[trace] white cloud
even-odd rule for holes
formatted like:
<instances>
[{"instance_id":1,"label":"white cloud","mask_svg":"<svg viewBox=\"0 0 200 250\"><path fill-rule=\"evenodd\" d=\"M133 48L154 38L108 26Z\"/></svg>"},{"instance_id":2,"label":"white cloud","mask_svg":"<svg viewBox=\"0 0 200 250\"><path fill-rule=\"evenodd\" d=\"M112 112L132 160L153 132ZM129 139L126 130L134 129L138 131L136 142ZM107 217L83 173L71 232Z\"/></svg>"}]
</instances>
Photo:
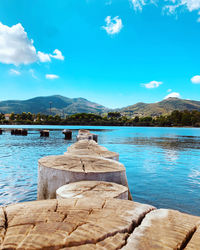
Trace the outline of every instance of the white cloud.
<instances>
[{"instance_id":1,"label":"white cloud","mask_svg":"<svg viewBox=\"0 0 200 250\"><path fill-rule=\"evenodd\" d=\"M13 69L10 69L9 72L11 75L17 75L17 76L21 75L21 72L17 70Z\"/></svg>"},{"instance_id":2,"label":"white cloud","mask_svg":"<svg viewBox=\"0 0 200 250\"><path fill-rule=\"evenodd\" d=\"M176 8L177 8L182 6L187 8L190 12L195 10L199 10L200 8L200 0L168 0L169 3L170 1L172 5Z\"/></svg>"},{"instance_id":3,"label":"white cloud","mask_svg":"<svg viewBox=\"0 0 200 250\"><path fill-rule=\"evenodd\" d=\"M131 3L133 7L136 11L139 10L141 11L144 5L146 5L146 0L130 0Z\"/></svg>"},{"instance_id":4,"label":"white cloud","mask_svg":"<svg viewBox=\"0 0 200 250\"><path fill-rule=\"evenodd\" d=\"M120 32L123 26L122 24L122 20L117 16L113 18L110 17L112 16L108 16L105 18L106 26L102 26L103 30L104 28L108 34L111 35L115 34Z\"/></svg>"},{"instance_id":5,"label":"white cloud","mask_svg":"<svg viewBox=\"0 0 200 250\"><path fill-rule=\"evenodd\" d=\"M41 62L51 62L51 58L57 59L60 60L64 60L64 56L63 56L61 51L57 49L56 48L53 52L53 54L49 54L38 51L38 57Z\"/></svg>"},{"instance_id":6,"label":"white cloud","mask_svg":"<svg viewBox=\"0 0 200 250\"><path fill-rule=\"evenodd\" d=\"M200 75L196 75L195 77L194 75L191 79L191 82L194 84L200 84Z\"/></svg>"},{"instance_id":7,"label":"white cloud","mask_svg":"<svg viewBox=\"0 0 200 250\"><path fill-rule=\"evenodd\" d=\"M64 56L62 54L60 50L56 49L55 49L53 53L54 54L50 54L50 57L60 60L64 60Z\"/></svg>"},{"instance_id":8,"label":"white cloud","mask_svg":"<svg viewBox=\"0 0 200 250\"><path fill-rule=\"evenodd\" d=\"M2 63L9 64L13 64L17 66L21 64L30 64L35 62L39 60L39 61L44 62L50 62L51 58L50 57L61 60L64 60L64 56L62 54L58 49L54 50L53 55L44 53L40 51L37 52L36 49L33 44L33 40L28 38L27 34L24 29L22 25L19 23L10 27L6 25L5 25L0 22L0 62Z\"/></svg>"},{"instance_id":9,"label":"white cloud","mask_svg":"<svg viewBox=\"0 0 200 250\"><path fill-rule=\"evenodd\" d=\"M163 99L171 98L169 97L176 98L180 98L181 97L180 93L174 92L171 93L164 97L166 98Z\"/></svg>"},{"instance_id":10,"label":"white cloud","mask_svg":"<svg viewBox=\"0 0 200 250\"><path fill-rule=\"evenodd\" d=\"M18 65L21 64L29 64L34 62L37 60L37 56L35 47L33 45L33 40L29 40L27 36L27 34L24 30L23 26L19 23L10 27L2 24L1 22L0 25L0 61L1 63Z\"/></svg>"},{"instance_id":11,"label":"white cloud","mask_svg":"<svg viewBox=\"0 0 200 250\"><path fill-rule=\"evenodd\" d=\"M162 83L163 82L155 81L151 81L151 82L144 84L141 85L149 89L154 88L155 88L159 87Z\"/></svg>"},{"instance_id":12,"label":"white cloud","mask_svg":"<svg viewBox=\"0 0 200 250\"><path fill-rule=\"evenodd\" d=\"M172 91L172 89L168 89L167 91L168 93Z\"/></svg>"},{"instance_id":13,"label":"white cloud","mask_svg":"<svg viewBox=\"0 0 200 250\"><path fill-rule=\"evenodd\" d=\"M39 60L42 62L50 62L51 60L49 54L48 54L38 51L37 55L38 55Z\"/></svg>"},{"instance_id":14,"label":"white cloud","mask_svg":"<svg viewBox=\"0 0 200 250\"><path fill-rule=\"evenodd\" d=\"M52 79L50 80L57 79L60 77L58 75L52 74L47 74L45 75L46 79Z\"/></svg>"},{"instance_id":15,"label":"white cloud","mask_svg":"<svg viewBox=\"0 0 200 250\"><path fill-rule=\"evenodd\" d=\"M142 11L143 7L148 4L157 4L159 1L160 3L164 2L163 11L168 14L176 14L179 8L180 10L184 9L188 10L190 12L197 10L197 11L200 10L200 0L167 0L163 1L157 0L128 0L132 3L131 4L136 11L138 10ZM197 21L200 22L200 18L198 18ZM200 13L197 14L200 15Z\"/></svg>"}]
</instances>

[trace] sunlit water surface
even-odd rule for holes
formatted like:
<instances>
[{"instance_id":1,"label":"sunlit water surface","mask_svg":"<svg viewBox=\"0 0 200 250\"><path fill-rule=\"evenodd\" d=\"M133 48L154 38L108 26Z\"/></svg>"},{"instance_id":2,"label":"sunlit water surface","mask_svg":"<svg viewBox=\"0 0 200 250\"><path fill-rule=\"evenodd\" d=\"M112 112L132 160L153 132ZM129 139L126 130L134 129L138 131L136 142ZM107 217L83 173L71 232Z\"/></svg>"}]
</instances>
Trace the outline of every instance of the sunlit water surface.
<instances>
[{"instance_id":1,"label":"sunlit water surface","mask_svg":"<svg viewBox=\"0 0 200 250\"><path fill-rule=\"evenodd\" d=\"M177 209L186 212L200 216L200 129L194 128L156 128L134 127L85 127L86 128L93 129L95 133L99 135L99 143L112 151L117 151L120 155L120 161L124 164L126 168L129 185L134 201L151 204L158 207ZM50 138L40 138L39 129L45 128L42 126L22 126L29 128L28 136L17 136L11 135L9 131L3 133L0 137L0 205L35 200L37 195L37 163L39 158L49 155L56 155L63 154L71 143L75 142L78 129L84 127L73 126L44 126L50 130ZM65 140L62 131L65 127L73 130L73 138L70 142ZM10 128L8 125L3 128Z\"/></svg>"}]
</instances>

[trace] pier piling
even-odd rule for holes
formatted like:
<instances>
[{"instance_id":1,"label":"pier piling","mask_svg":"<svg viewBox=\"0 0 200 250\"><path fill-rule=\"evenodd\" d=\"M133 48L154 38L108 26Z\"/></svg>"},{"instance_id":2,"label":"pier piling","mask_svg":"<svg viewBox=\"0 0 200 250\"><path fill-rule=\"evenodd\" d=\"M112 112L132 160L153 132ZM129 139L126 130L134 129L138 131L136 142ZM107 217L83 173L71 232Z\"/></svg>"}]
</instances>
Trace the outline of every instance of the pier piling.
<instances>
[{"instance_id":1,"label":"pier piling","mask_svg":"<svg viewBox=\"0 0 200 250\"><path fill-rule=\"evenodd\" d=\"M71 140L72 138L72 131L68 130L65 129L65 131L64 129L62 133L65 135L65 140Z\"/></svg>"},{"instance_id":2,"label":"pier piling","mask_svg":"<svg viewBox=\"0 0 200 250\"><path fill-rule=\"evenodd\" d=\"M125 170L124 165L114 160L107 159L100 157L85 156L66 154L68 155L48 156L43 158L39 160L38 175L38 199L52 199L56 197L56 190L63 185L71 183L85 180L90 181L101 181L112 182L123 185L123 186L127 186L127 179Z\"/></svg>"},{"instance_id":3,"label":"pier piling","mask_svg":"<svg viewBox=\"0 0 200 250\"><path fill-rule=\"evenodd\" d=\"M41 130L40 132L40 136L43 137L49 137L49 130Z\"/></svg>"},{"instance_id":4,"label":"pier piling","mask_svg":"<svg viewBox=\"0 0 200 250\"><path fill-rule=\"evenodd\" d=\"M98 140L98 135L90 133L90 132L89 130L81 129L80 129L77 136L77 141L81 140L85 140L85 139L89 140L93 140L97 142Z\"/></svg>"},{"instance_id":5,"label":"pier piling","mask_svg":"<svg viewBox=\"0 0 200 250\"><path fill-rule=\"evenodd\" d=\"M96 197L101 198L115 198L128 200L128 188L124 186L111 182L95 181L79 181L81 182L76 182L72 183L62 186L56 190L56 198L60 198L64 199L69 198L91 198L91 199Z\"/></svg>"},{"instance_id":6,"label":"pier piling","mask_svg":"<svg viewBox=\"0 0 200 250\"><path fill-rule=\"evenodd\" d=\"M28 130L26 129L12 129L11 131L11 135L20 135L27 136L28 132Z\"/></svg>"}]
</instances>

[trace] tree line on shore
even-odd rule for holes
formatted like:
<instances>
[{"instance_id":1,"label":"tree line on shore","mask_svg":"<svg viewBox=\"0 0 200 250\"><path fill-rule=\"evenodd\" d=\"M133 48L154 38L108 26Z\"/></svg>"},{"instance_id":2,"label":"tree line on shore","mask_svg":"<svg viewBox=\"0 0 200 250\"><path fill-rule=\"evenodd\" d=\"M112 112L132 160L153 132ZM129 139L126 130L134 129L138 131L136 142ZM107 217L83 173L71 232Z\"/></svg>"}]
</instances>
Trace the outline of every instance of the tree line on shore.
<instances>
[{"instance_id":1,"label":"tree line on shore","mask_svg":"<svg viewBox=\"0 0 200 250\"><path fill-rule=\"evenodd\" d=\"M109 112L106 114L102 115L87 113L79 113L71 115L67 115L64 119L59 115L48 115L37 113L39 114L31 114L30 112L26 113L24 112L20 114L11 113L7 118L4 114L0 114L0 124L22 124L45 125L88 125L111 126L160 126L164 127L171 126L185 126L200 127L200 112L196 110L190 111L186 110L182 111L174 110L171 114L163 116L163 115L155 117L148 116L146 117L141 116L141 117L137 116L133 117L124 116L118 112Z\"/></svg>"}]
</instances>

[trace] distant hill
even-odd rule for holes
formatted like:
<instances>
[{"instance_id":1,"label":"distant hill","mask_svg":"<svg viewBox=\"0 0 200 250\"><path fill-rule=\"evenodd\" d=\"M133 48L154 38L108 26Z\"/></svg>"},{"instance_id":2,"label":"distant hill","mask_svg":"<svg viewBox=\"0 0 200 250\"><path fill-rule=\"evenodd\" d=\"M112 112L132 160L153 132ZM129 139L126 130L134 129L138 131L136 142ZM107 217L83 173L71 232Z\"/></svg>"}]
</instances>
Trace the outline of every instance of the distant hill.
<instances>
[{"instance_id":1,"label":"distant hill","mask_svg":"<svg viewBox=\"0 0 200 250\"><path fill-rule=\"evenodd\" d=\"M180 110L178 111L187 110L196 110L200 111L200 101L187 100L176 98L169 98L159 102L149 104L140 102L130 106L119 109L112 110L105 107L97 103L91 102L86 99L82 98L68 98L63 96L57 95L42 97L38 97L22 101L16 100L0 101L0 113L19 113L26 112L46 114L50 114L50 102L51 104L51 114L53 115L57 114L64 115L69 115L77 113L96 113L100 114L105 112L114 111L119 111L121 114L131 116L156 116L168 114L175 110Z\"/></svg>"},{"instance_id":2,"label":"distant hill","mask_svg":"<svg viewBox=\"0 0 200 250\"><path fill-rule=\"evenodd\" d=\"M93 102L91 102L83 98L69 98L62 96L58 95L54 95L52 96L42 97L38 97L26 100L21 101L19 100L15 100L1 101L0 104L0 112L5 114L6 113L13 113L11 112L17 113L28 112L35 113L50 114L50 102L51 104L51 113L52 115L59 114L61 115L65 114L86 113L102 113L107 111L107 109L103 106Z\"/></svg>"},{"instance_id":3,"label":"distant hill","mask_svg":"<svg viewBox=\"0 0 200 250\"><path fill-rule=\"evenodd\" d=\"M200 111L200 101L195 101L182 99L176 98L169 98L162 101L155 103L151 103L149 104L140 102L135 104L118 110L120 112L125 115L136 116L136 115L141 116L155 116L168 114L175 110L183 111L184 110L196 110Z\"/></svg>"}]
</instances>

